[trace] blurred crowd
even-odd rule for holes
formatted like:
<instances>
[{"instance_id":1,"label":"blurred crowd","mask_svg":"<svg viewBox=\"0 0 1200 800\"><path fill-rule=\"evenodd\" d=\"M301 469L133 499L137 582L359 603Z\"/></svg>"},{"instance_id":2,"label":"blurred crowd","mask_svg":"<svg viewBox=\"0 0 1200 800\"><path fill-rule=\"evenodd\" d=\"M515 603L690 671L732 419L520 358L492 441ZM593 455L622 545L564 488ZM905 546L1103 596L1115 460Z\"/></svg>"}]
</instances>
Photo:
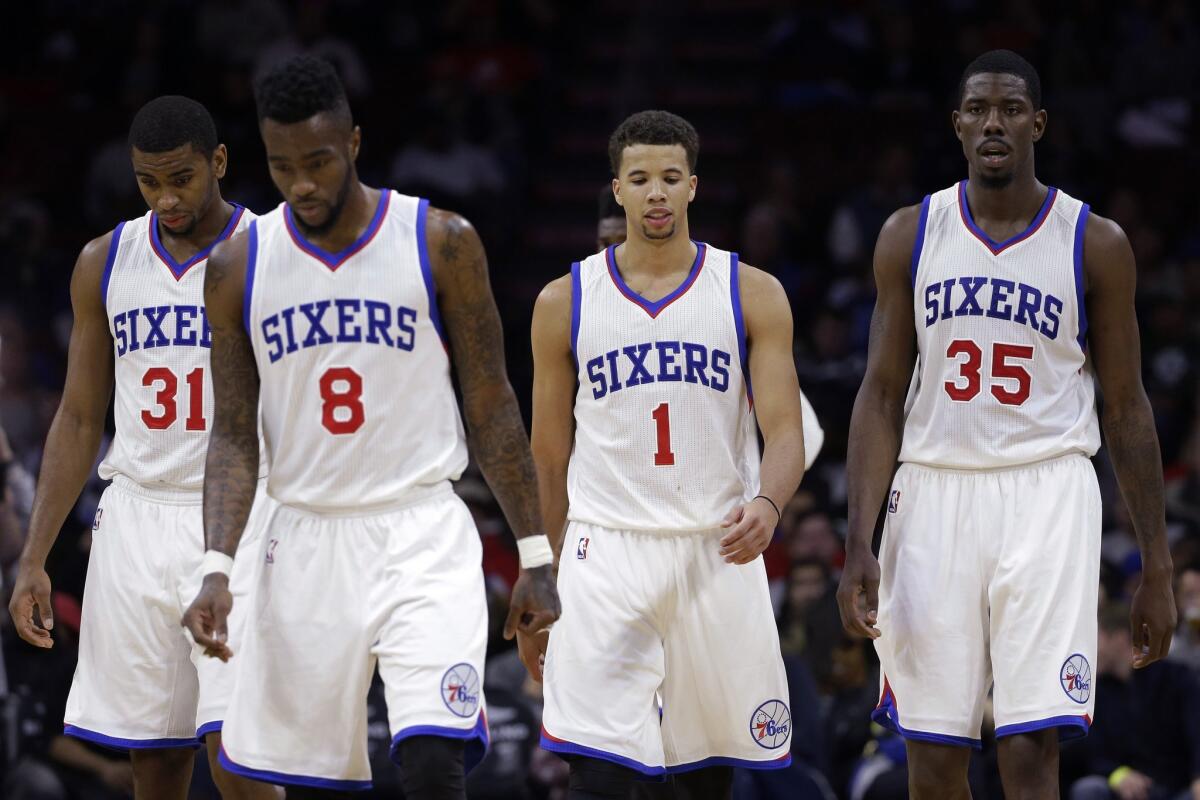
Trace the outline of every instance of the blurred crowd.
<instances>
[{"instance_id":1,"label":"blurred crowd","mask_svg":"<svg viewBox=\"0 0 1200 800\"><path fill-rule=\"evenodd\" d=\"M596 194L608 181L605 138L627 112L664 107L688 117L700 131L699 192L692 209L692 236L729 248L780 278L793 301L799 379L825 429L824 450L784 513L766 559L790 681L795 765L787 771L737 775L737 798L905 798L904 745L869 722L878 695L878 668L871 645L843 636L834 599L846 522L845 452L850 411L862 375L873 292L870 263L876 233L890 212L966 176L949 121L959 72L972 57L995 46L1019 50L1040 68L1050 125L1037 150L1038 174L1122 225L1137 256L1143 371L1161 441L1180 621L1170 660L1132 673L1126 603L1140 571L1136 542L1104 451L1095 459L1105 500L1096 719L1090 737L1062 749L1065 798L1200 798L1200 416L1197 405L1200 286L1200 159L1195 148L1200 79L1200 11L1184 0L1034 2L963 0L699 0L695 2L558 4L547 0L452 0L425 4L362 0L182 0L86 3L51 0L24 6L25 21L0 32L0 566L9 571L22 545L44 438L62 387L71 318L67 285L76 253L86 241L143 212L124 140L133 111L157 94L184 93L208 105L231 155L224 195L262 213L277 203L258 138L250 84L263 65L301 50L325 56L339 68L365 136L358 169L365 182L423 196L469 217L482 233L504 322L512 380L527 412L531 372L527 330L535 292L596 247ZM128 796L131 775L123 758L60 735L93 517L101 487L95 480L80 499L51 558L57 647L40 654L16 641L5 613L0 668L0 764L3 797L104 800ZM565 764L537 748L541 694L498 631L517 566L514 540L484 482L470 472L458 486L480 525L493 622L486 681L493 750L468 783L472 798L565 797ZM369 699L376 797L400 797L380 690ZM971 770L976 797L1000 797L991 738ZM215 797L199 759L194 797Z\"/></svg>"}]
</instances>

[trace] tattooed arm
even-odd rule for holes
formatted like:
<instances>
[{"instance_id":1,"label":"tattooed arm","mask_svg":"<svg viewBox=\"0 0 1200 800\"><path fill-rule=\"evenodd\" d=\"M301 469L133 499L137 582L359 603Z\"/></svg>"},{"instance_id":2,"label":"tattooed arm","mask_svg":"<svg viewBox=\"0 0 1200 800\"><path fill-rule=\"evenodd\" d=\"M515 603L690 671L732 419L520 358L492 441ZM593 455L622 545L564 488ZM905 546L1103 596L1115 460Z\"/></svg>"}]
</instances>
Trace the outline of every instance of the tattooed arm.
<instances>
[{"instance_id":1,"label":"tattooed arm","mask_svg":"<svg viewBox=\"0 0 1200 800\"><path fill-rule=\"evenodd\" d=\"M212 332L211 366L214 395L214 417L205 466L203 512L206 547L233 557L250 512L256 489L259 464L257 417L259 377L248 332L243 327L243 308L248 236L241 234L213 250L206 266L204 291L207 313ZM219 573L206 574L200 591L182 620L209 655L226 660L233 654L225 643L227 635L226 620L232 605L227 576Z\"/></svg>"},{"instance_id":2,"label":"tattooed arm","mask_svg":"<svg viewBox=\"0 0 1200 800\"><path fill-rule=\"evenodd\" d=\"M1131 607L1134 667L1143 667L1167 655L1177 618L1172 588L1172 562L1166 538L1162 462L1152 411L1141 380L1140 340L1134 306L1136 271L1133 253L1124 232L1112 221L1092 214L1087 222L1084 243L1084 266L1087 286L1088 344L1102 391L1102 422L1109 453L1141 552L1142 578Z\"/></svg>"},{"instance_id":3,"label":"tattooed arm","mask_svg":"<svg viewBox=\"0 0 1200 800\"><path fill-rule=\"evenodd\" d=\"M481 241L471 224L457 214L430 208L426 229L439 310L445 325L453 364L460 384L471 450L518 539L544 533L538 502L536 475L524 424L506 372L501 324L490 286L486 257ZM519 628L530 633L546 627L558 617L560 609L551 566L523 571L514 588L504 636L511 638Z\"/></svg>"}]
</instances>

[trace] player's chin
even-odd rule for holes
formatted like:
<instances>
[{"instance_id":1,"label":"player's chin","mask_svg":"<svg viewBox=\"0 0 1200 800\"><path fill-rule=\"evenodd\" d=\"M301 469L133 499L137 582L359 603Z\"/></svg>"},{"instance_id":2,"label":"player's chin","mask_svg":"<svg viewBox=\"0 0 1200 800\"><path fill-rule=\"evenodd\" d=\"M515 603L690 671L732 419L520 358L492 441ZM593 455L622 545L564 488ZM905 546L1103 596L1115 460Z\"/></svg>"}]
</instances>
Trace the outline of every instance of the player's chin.
<instances>
[{"instance_id":1,"label":"player's chin","mask_svg":"<svg viewBox=\"0 0 1200 800\"><path fill-rule=\"evenodd\" d=\"M666 240L672 238L676 232L676 227L673 223L670 228L666 230L653 230L643 225L643 234L646 239L653 240Z\"/></svg>"}]
</instances>

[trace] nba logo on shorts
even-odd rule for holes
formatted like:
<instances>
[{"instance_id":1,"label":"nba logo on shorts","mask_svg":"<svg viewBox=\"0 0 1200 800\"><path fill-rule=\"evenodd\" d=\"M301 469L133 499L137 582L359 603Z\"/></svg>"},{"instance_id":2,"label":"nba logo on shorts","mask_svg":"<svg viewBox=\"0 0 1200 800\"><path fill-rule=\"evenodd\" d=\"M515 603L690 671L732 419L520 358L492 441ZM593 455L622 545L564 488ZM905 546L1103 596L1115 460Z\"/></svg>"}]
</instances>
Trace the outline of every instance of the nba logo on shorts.
<instances>
[{"instance_id":1,"label":"nba logo on shorts","mask_svg":"<svg viewBox=\"0 0 1200 800\"><path fill-rule=\"evenodd\" d=\"M888 509L889 513L897 513L901 494L900 490L896 489L891 492L888 504Z\"/></svg>"},{"instance_id":2,"label":"nba logo on shorts","mask_svg":"<svg viewBox=\"0 0 1200 800\"><path fill-rule=\"evenodd\" d=\"M581 560L586 559L588 547L590 540L588 537L582 537L578 540L577 549L577 559Z\"/></svg>"},{"instance_id":3,"label":"nba logo on shorts","mask_svg":"<svg viewBox=\"0 0 1200 800\"><path fill-rule=\"evenodd\" d=\"M777 749L783 746L789 739L791 727L790 712L786 704L779 700L769 700L758 707L753 714L750 721L750 733L756 744L765 749Z\"/></svg>"},{"instance_id":4,"label":"nba logo on shorts","mask_svg":"<svg viewBox=\"0 0 1200 800\"><path fill-rule=\"evenodd\" d=\"M279 540L274 538L269 540L266 551L265 560L268 564L274 563L274 552Z\"/></svg>"},{"instance_id":5,"label":"nba logo on shorts","mask_svg":"<svg viewBox=\"0 0 1200 800\"><path fill-rule=\"evenodd\" d=\"M1092 677L1090 665L1084 655L1078 654L1072 654L1063 664L1060 671L1060 682L1065 693L1075 702L1081 704L1086 704L1090 697Z\"/></svg>"},{"instance_id":6,"label":"nba logo on shorts","mask_svg":"<svg viewBox=\"0 0 1200 800\"><path fill-rule=\"evenodd\" d=\"M461 717L470 717L478 710L480 701L480 682L478 674L474 667L466 663L460 663L451 667L444 675L441 684L441 694L446 707L455 715Z\"/></svg>"},{"instance_id":7,"label":"nba logo on shorts","mask_svg":"<svg viewBox=\"0 0 1200 800\"><path fill-rule=\"evenodd\" d=\"M92 529L93 531L97 531L100 526L103 509L98 507L95 514Z\"/></svg>"}]
</instances>

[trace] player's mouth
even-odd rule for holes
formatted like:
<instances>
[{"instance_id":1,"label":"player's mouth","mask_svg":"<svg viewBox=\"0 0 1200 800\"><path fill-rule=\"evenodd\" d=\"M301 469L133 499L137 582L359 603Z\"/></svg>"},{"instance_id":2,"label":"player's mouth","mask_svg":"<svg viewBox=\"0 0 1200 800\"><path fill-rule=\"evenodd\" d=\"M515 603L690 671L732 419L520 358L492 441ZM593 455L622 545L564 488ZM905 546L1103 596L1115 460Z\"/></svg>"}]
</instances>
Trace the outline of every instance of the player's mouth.
<instances>
[{"instance_id":1,"label":"player's mouth","mask_svg":"<svg viewBox=\"0 0 1200 800\"><path fill-rule=\"evenodd\" d=\"M644 218L647 224L655 228L665 228L673 221L673 215L671 211L666 209L655 209L645 213Z\"/></svg>"},{"instance_id":2,"label":"player's mouth","mask_svg":"<svg viewBox=\"0 0 1200 800\"><path fill-rule=\"evenodd\" d=\"M314 217L320 214L324 207L320 202L311 201L313 202L303 202L295 204L293 208L297 214L306 219Z\"/></svg>"},{"instance_id":3,"label":"player's mouth","mask_svg":"<svg viewBox=\"0 0 1200 800\"><path fill-rule=\"evenodd\" d=\"M159 214L159 219L166 228L173 229L182 228L188 219L188 215L180 213L165 215Z\"/></svg>"},{"instance_id":4,"label":"player's mouth","mask_svg":"<svg viewBox=\"0 0 1200 800\"><path fill-rule=\"evenodd\" d=\"M978 152L981 157L984 166L993 167L998 167L1004 164L1011 154L1011 150L1006 144L996 141L988 141L978 148Z\"/></svg>"}]
</instances>

